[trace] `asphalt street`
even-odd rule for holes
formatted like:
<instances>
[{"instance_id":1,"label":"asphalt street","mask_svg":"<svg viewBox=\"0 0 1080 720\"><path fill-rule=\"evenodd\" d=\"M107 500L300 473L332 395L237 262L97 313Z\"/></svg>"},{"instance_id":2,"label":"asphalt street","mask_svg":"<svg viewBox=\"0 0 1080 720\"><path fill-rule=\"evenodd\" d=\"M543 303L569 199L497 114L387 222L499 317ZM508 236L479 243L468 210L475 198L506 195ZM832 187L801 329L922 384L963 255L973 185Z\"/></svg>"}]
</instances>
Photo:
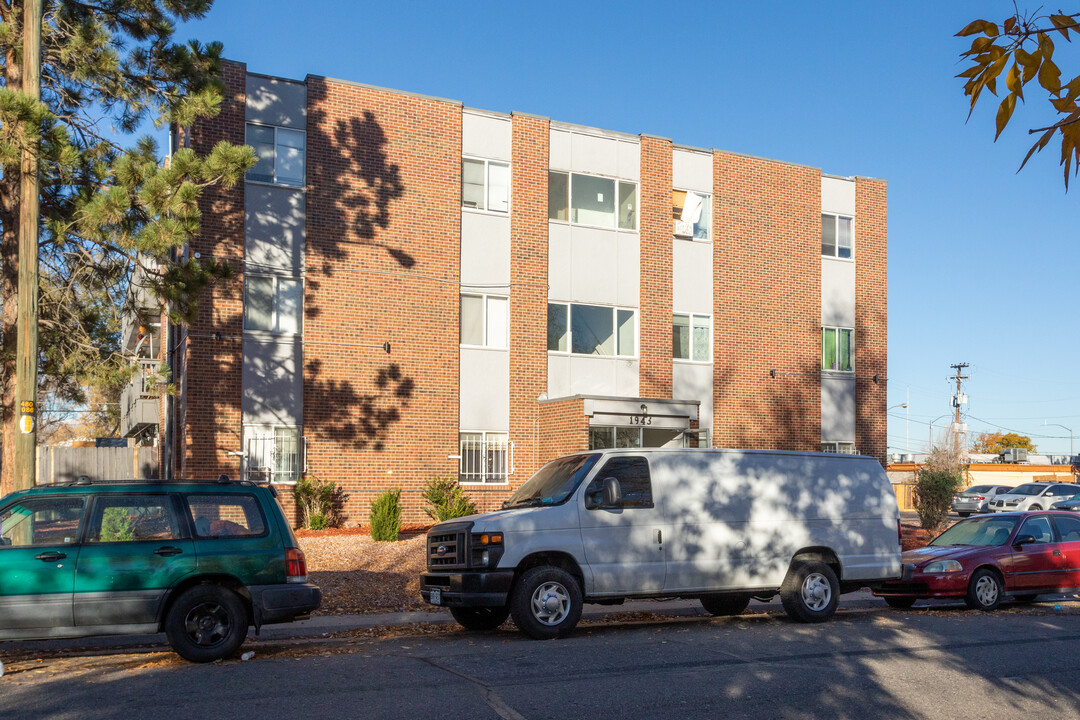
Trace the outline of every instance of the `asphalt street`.
<instances>
[{"instance_id":1,"label":"asphalt street","mask_svg":"<svg viewBox=\"0 0 1080 720\"><path fill-rule=\"evenodd\" d=\"M413 625L397 633L372 638L343 632L306 638L266 637L243 646L255 657L200 666L185 663L161 647L41 651L41 657L26 654L28 647L0 643L0 653L16 657L0 682L0 718L78 718L82 720L128 717L225 718L265 715L288 717L531 719L552 718L967 718L1080 717L1080 609L1075 600L1048 599L1033 607L1009 606L991 614L967 611L952 603L924 610L896 611L856 598L831 621L817 625L799 625L765 605L734 618L710 618L684 609L660 615L632 610L587 619L569 639L540 642L525 639L509 625L494 632L473 634L450 626Z\"/></svg>"}]
</instances>

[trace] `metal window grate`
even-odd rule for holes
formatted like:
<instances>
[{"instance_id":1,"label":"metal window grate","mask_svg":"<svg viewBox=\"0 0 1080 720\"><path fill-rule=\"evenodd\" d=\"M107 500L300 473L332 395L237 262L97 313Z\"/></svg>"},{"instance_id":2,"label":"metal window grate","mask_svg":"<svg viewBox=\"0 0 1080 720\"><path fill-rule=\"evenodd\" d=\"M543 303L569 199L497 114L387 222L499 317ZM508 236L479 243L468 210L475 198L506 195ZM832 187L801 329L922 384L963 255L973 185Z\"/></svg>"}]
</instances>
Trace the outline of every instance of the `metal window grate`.
<instances>
[{"instance_id":1,"label":"metal window grate","mask_svg":"<svg viewBox=\"0 0 1080 720\"><path fill-rule=\"evenodd\" d=\"M244 466L244 479L260 483L290 483L299 480L303 464L303 445L296 431L278 431L275 435L248 437L245 443Z\"/></svg>"},{"instance_id":2,"label":"metal window grate","mask_svg":"<svg viewBox=\"0 0 1080 720\"><path fill-rule=\"evenodd\" d=\"M465 483L504 483L508 481L508 476L513 473L513 443L503 439L493 439L478 433L464 434L460 444L459 481Z\"/></svg>"}]
</instances>

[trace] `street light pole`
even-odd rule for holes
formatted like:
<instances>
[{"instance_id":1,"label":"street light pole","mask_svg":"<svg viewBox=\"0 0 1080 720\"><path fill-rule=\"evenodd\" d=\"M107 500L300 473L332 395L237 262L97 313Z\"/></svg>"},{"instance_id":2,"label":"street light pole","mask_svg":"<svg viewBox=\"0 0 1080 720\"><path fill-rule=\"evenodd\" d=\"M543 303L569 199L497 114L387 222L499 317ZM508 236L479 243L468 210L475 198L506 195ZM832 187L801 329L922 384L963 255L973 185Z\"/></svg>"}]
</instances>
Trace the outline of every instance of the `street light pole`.
<instances>
[{"instance_id":1,"label":"street light pole","mask_svg":"<svg viewBox=\"0 0 1080 720\"><path fill-rule=\"evenodd\" d=\"M930 421L929 428L930 432L929 437L928 449L928 453L933 450L933 429L934 423L941 419L950 415L949 412Z\"/></svg>"},{"instance_id":2,"label":"street light pole","mask_svg":"<svg viewBox=\"0 0 1080 720\"><path fill-rule=\"evenodd\" d=\"M1073 456L1073 430L1063 425L1055 423L1047 423L1044 419L1044 426L1057 426L1069 431L1070 435L1070 461Z\"/></svg>"}]
</instances>

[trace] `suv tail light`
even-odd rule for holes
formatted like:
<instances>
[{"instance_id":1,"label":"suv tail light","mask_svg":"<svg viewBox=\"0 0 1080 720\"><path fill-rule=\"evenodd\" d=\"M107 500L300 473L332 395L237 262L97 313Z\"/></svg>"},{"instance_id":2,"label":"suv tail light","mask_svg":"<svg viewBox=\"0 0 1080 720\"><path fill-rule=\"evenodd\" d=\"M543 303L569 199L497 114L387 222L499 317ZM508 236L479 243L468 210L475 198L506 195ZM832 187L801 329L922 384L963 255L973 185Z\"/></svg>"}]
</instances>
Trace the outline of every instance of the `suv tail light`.
<instances>
[{"instance_id":1,"label":"suv tail light","mask_svg":"<svg viewBox=\"0 0 1080 720\"><path fill-rule=\"evenodd\" d=\"M303 583L307 581L306 572L306 561L305 556L302 550L298 548L286 548L285 552L286 568L286 582L293 583Z\"/></svg>"}]
</instances>

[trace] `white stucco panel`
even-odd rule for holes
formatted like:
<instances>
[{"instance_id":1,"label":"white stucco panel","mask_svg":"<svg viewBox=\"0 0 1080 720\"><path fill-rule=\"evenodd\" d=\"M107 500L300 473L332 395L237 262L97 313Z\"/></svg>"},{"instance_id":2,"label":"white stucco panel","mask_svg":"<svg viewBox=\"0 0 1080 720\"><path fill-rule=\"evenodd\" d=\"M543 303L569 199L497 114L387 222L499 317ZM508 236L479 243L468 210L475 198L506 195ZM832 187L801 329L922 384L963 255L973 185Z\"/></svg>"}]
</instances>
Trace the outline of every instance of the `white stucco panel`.
<instances>
[{"instance_id":1,"label":"white stucco panel","mask_svg":"<svg viewBox=\"0 0 1080 720\"><path fill-rule=\"evenodd\" d=\"M854 215L856 209L855 194L856 182L852 179L845 179L823 176L821 192L822 198L822 212Z\"/></svg>"},{"instance_id":2,"label":"white stucco panel","mask_svg":"<svg viewBox=\"0 0 1080 720\"><path fill-rule=\"evenodd\" d=\"M496 430L509 430L509 355L508 351L467 348L461 348L460 365L459 427L469 429Z\"/></svg>"},{"instance_id":3,"label":"white stucco panel","mask_svg":"<svg viewBox=\"0 0 1080 720\"><path fill-rule=\"evenodd\" d=\"M509 117L497 117L486 114L481 114L464 110L462 114L462 155L502 160L509 162L512 158L512 124Z\"/></svg>"}]
</instances>

